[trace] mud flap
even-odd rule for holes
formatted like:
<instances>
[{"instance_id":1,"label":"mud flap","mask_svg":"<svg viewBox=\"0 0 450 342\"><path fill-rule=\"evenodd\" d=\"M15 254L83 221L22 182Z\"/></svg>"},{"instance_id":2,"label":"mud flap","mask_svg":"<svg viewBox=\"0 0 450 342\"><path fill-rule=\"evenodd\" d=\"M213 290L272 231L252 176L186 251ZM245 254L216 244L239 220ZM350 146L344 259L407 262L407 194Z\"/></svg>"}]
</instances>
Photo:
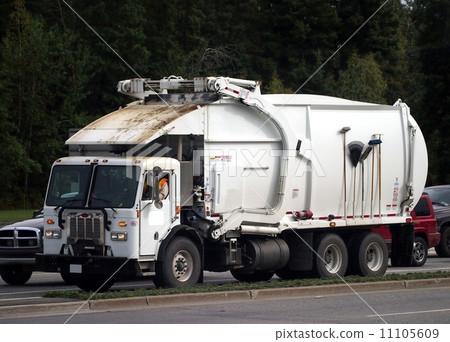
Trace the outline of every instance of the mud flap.
<instances>
[{"instance_id":1,"label":"mud flap","mask_svg":"<svg viewBox=\"0 0 450 342\"><path fill-rule=\"evenodd\" d=\"M391 266L411 266L413 253L414 237L414 223L404 225L400 226L394 226L390 228L391 233L392 237L391 254Z\"/></svg>"}]
</instances>

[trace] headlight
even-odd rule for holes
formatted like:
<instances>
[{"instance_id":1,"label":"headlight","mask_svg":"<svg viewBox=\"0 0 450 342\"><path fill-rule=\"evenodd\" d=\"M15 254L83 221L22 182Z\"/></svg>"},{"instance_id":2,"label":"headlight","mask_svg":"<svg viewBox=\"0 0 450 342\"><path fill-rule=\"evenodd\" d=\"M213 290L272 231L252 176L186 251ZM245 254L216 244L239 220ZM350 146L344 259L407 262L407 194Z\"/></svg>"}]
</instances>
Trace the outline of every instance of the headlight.
<instances>
[{"instance_id":1,"label":"headlight","mask_svg":"<svg viewBox=\"0 0 450 342\"><path fill-rule=\"evenodd\" d=\"M60 239L61 237L61 231L59 230L45 230L45 238L52 239Z\"/></svg>"},{"instance_id":2,"label":"headlight","mask_svg":"<svg viewBox=\"0 0 450 342\"><path fill-rule=\"evenodd\" d=\"M116 241L127 241L127 232L111 232L111 240Z\"/></svg>"}]
</instances>

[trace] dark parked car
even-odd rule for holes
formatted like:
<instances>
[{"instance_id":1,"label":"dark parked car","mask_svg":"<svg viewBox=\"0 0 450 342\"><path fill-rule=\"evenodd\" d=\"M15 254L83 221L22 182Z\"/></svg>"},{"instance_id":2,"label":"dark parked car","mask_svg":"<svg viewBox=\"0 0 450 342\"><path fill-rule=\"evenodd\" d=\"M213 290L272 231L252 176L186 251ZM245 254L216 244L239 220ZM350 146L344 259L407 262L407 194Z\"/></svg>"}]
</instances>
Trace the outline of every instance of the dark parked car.
<instances>
[{"instance_id":1,"label":"dark parked car","mask_svg":"<svg viewBox=\"0 0 450 342\"><path fill-rule=\"evenodd\" d=\"M428 194L432 202L437 222L437 228L441 235L441 241L435 248L437 254L442 257L450 257L450 185L440 185L438 186L433 186L425 188L424 192Z\"/></svg>"}]
</instances>

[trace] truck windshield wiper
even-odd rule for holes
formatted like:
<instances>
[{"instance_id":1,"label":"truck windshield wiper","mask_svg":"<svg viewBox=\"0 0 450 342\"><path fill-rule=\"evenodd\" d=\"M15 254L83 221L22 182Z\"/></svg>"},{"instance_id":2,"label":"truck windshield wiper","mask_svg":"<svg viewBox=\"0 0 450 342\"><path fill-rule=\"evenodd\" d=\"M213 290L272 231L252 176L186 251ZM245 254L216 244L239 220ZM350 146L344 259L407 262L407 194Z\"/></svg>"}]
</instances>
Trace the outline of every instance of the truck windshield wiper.
<instances>
[{"instance_id":1,"label":"truck windshield wiper","mask_svg":"<svg viewBox=\"0 0 450 342\"><path fill-rule=\"evenodd\" d=\"M82 201L82 199L71 199L69 200L68 200L62 204L61 204L54 208L55 211L64 206L68 204L80 201Z\"/></svg>"},{"instance_id":2,"label":"truck windshield wiper","mask_svg":"<svg viewBox=\"0 0 450 342\"><path fill-rule=\"evenodd\" d=\"M107 204L108 206L107 208L111 209L113 212L117 213L116 209L113 206L113 204L111 200L109 200L101 198L93 198L91 201L92 204L92 201L101 201Z\"/></svg>"}]
</instances>

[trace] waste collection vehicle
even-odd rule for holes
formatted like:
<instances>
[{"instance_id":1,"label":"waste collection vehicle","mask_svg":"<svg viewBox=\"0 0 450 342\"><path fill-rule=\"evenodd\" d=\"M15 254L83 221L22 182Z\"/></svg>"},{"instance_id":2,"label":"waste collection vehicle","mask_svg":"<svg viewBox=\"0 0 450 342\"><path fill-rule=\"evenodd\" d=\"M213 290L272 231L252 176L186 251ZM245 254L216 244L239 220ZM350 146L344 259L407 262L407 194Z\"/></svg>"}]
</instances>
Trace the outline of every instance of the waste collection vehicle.
<instances>
[{"instance_id":1,"label":"waste collection vehicle","mask_svg":"<svg viewBox=\"0 0 450 342\"><path fill-rule=\"evenodd\" d=\"M229 271L240 281L257 281L270 279L275 273L283 279L307 276L336 277L346 274L384 274L387 266L388 254L385 240L370 229L382 225L389 227L392 237L391 257L397 265L410 263L414 236L410 212L420 198L427 175L427 151L423 136L407 105L398 100L393 106L373 104L317 95L261 94L260 82L222 77L209 77L190 80L172 76L161 80L133 79L119 82L118 91L135 97L136 101L89 124L66 140L71 154L55 161L51 171L44 207L44 252L36 257L39 270L59 273L85 290L107 290L117 278L151 275L157 286L188 286L202 281L203 271Z\"/></svg>"}]
</instances>

